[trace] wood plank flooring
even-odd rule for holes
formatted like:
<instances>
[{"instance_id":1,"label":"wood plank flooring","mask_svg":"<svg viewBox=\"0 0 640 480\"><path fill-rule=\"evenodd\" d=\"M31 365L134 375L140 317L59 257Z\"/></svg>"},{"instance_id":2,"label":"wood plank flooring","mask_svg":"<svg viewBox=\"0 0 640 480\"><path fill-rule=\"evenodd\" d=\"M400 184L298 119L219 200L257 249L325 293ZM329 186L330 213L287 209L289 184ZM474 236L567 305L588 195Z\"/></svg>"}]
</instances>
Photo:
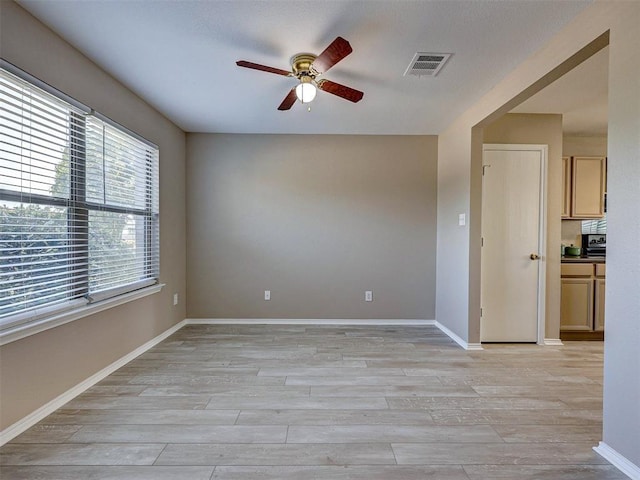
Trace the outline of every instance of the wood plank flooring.
<instances>
[{"instance_id":1,"label":"wood plank flooring","mask_svg":"<svg viewBox=\"0 0 640 480\"><path fill-rule=\"evenodd\" d=\"M603 345L599 342L574 342L558 348L532 345L490 345L482 352L465 352L434 327L308 326L221 325L217 326L193 325L184 328L81 395L0 449L0 478L21 479L286 480L331 479L352 480L412 480L431 478L441 480L621 480L627 478L591 450L601 438Z\"/></svg>"}]
</instances>

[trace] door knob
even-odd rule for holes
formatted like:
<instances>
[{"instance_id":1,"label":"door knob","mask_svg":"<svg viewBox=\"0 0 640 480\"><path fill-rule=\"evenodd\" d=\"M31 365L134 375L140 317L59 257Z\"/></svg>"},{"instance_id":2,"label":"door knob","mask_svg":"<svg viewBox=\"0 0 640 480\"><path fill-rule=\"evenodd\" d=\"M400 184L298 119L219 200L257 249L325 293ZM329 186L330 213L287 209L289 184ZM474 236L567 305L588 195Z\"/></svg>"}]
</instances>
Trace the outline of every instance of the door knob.
<instances>
[{"instance_id":1,"label":"door knob","mask_svg":"<svg viewBox=\"0 0 640 480\"><path fill-rule=\"evenodd\" d=\"M534 253L530 254L530 259L533 260L537 260L541 257L540 256Z\"/></svg>"}]
</instances>

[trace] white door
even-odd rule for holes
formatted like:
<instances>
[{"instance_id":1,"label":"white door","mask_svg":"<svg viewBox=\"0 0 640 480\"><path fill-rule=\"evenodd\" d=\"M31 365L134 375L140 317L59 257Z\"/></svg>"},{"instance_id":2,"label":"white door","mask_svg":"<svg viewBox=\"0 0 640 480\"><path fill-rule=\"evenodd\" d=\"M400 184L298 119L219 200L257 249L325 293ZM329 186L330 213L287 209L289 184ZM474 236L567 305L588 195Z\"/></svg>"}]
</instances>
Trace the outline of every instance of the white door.
<instances>
[{"instance_id":1,"label":"white door","mask_svg":"<svg viewBox=\"0 0 640 480\"><path fill-rule=\"evenodd\" d=\"M482 220L481 299L481 342L542 342L544 335L544 265L542 253L544 249L544 182L546 167L546 145L485 145L483 157Z\"/></svg>"}]
</instances>

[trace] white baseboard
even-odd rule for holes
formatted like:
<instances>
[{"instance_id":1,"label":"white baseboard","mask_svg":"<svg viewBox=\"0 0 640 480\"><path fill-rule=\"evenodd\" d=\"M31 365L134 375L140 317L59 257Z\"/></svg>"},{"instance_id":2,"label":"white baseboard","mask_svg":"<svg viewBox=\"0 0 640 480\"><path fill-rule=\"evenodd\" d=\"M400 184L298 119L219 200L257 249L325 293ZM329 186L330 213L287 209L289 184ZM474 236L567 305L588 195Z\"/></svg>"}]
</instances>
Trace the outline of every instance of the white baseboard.
<instances>
[{"instance_id":1,"label":"white baseboard","mask_svg":"<svg viewBox=\"0 0 640 480\"><path fill-rule=\"evenodd\" d=\"M436 321L435 324L440 330L448 336L459 345L466 350L473 351L479 351L484 349L480 343L469 343L465 341L455 333L440 323Z\"/></svg>"},{"instance_id":2,"label":"white baseboard","mask_svg":"<svg viewBox=\"0 0 640 480\"><path fill-rule=\"evenodd\" d=\"M436 325L436 320L414 319L305 319L271 318L187 318L185 324L192 325L242 324L257 325L257 324L278 325L346 325L355 326L359 325L404 326L413 326Z\"/></svg>"},{"instance_id":3,"label":"white baseboard","mask_svg":"<svg viewBox=\"0 0 640 480\"><path fill-rule=\"evenodd\" d=\"M548 346L562 346L564 345L562 341L558 338L559 339L551 338L544 338L544 342L543 345Z\"/></svg>"},{"instance_id":4,"label":"white baseboard","mask_svg":"<svg viewBox=\"0 0 640 480\"><path fill-rule=\"evenodd\" d=\"M604 458L626 475L633 480L640 480L640 466L634 464L615 450L613 449L605 443L601 441L598 446L594 447L592 449Z\"/></svg>"},{"instance_id":5,"label":"white baseboard","mask_svg":"<svg viewBox=\"0 0 640 480\"><path fill-rule=\"evenodd\" d=\"M132 351L60 395L4 430L0 432L0 447L42 420L49 415L80 394L106 377L165 339L186 325L186 321L184 320Z\"/></svg>"}]
</instances>

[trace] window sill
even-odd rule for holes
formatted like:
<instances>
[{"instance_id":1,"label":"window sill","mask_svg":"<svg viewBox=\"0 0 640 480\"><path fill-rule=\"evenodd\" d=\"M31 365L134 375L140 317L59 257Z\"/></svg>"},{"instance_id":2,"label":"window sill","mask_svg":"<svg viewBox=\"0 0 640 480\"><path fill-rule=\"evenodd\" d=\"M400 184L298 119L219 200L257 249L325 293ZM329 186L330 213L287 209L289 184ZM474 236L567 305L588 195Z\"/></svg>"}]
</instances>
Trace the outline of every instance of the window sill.
<instances>
[{"instance_id":1,"label":"window sill","mask_svg":"<svg viewBox=\"0 0 640 480\"><path fill-rule=\"evenodd\" d=\"M148 287L91 304L72 310L64 312L44 318L25 324L15 326L0 333L0 346L16 341L21 339L59 326L119 305L126 303L160 292L165 284L156 284Z\"/></svg>"}]
</instances>

